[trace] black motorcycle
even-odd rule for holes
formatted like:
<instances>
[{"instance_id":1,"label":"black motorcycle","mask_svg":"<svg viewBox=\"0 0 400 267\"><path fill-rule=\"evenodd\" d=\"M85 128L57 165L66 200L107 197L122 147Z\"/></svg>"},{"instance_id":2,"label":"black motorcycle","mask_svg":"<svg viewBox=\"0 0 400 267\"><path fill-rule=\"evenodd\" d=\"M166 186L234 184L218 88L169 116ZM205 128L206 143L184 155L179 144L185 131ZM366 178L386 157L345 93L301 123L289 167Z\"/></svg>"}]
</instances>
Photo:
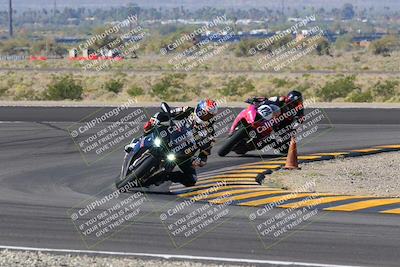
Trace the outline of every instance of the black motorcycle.
<instances>
[{"instance_id":1,"label":"black motorcycle","mask_svg":"<svg viewBox=\"0 0 400 267\"><path fill-rule=\"evenodd\" d=\"M128 185L131 187L147 187L151 185L158 185L166 181L169 173L181 162L192 159L193 153L190 153L190 147L195 146L195 142L191 127L185 123L179 123L173 120L171 114L171 110L167 103L163 102L161 106L162 111L164 112L168 119L156 125L150 133L132 141L129 145L125 147L125 156L120 175L116 182L116 187L119 189Z\"/></svg>"}]
</instances>

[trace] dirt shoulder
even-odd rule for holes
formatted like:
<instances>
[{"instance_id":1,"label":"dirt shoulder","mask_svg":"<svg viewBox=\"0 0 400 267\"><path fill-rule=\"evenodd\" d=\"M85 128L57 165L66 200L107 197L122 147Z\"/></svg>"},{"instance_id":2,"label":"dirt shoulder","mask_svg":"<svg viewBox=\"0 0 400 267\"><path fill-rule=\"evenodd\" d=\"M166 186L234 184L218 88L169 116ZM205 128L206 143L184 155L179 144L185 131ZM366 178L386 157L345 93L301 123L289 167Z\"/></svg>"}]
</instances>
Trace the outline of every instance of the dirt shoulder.
<instances>
[{"instance_id":1,"label":"dirt shoulder","mask_svg":"<svg viewBox=\"0 0 400 267\"><path fill-rule=\"evenodd\" d=\"M265 184L296 190L308 182L315 181L315 188L310 190L317 192L326 192L338 194L378 196L387 197L400 197L400 181L399 176L400 156L400 152L392 152L353 158L338 159L304 164L301 165L302 170L288 171L284 170L278 171L266 177Z\"/></svg>"},{"instance_id":2,"label":"dirt shoulder","mask_svg":"<svg viewBox=\"0 0 400 267\"><path fill-rule=\"evenodd\" d=\"M182 261L150 259L142 259L131 257L111 257L99 256L77 255L56 255L47 253L3 250L4 251L0 251L0 267L16 266L55 267L76 266L74 267L94 266L109 267L118 266L122 267L135 266L159 266L172 267L179 266L183 267L224 266L251 266L249 265L239 265L202 263L198 262Z\"/></svg>"},{"instance_id":3,"label":"dirt shoulder","mask_svg":"<svg viewBox=\"0 0 400 267\"><path fill-rule=\"evenodd\" d=\"M115 107L120 105L126 103L128 99L118 99L111 101L0 101L0 106L27 106L50 107ZM318 102L310 104L306 107L311 108L375 108L379 109L386 108L400 108L400 103L359 103L337 102ZM160 102L150 101L138 101L137 103L131 106L152 107L158 107L160 104ZM243 108L249 105L243 102L239 102L229 101L221 104L222 107L239 107ZM182 106L186 105L193 106L198 102L192 101L190 102L169 102L170 105L175 106Z\"/></svg>"}]
</instances>

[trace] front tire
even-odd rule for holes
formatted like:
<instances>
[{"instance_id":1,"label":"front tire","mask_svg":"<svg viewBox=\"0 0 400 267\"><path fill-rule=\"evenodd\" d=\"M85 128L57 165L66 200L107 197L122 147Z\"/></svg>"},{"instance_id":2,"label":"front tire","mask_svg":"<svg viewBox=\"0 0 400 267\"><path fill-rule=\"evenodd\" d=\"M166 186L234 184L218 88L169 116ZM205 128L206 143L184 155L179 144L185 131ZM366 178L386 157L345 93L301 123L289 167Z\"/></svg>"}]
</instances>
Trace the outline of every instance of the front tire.
<instances>
[{"instance_id":1,"label":"front tire","mask_svg":"<svg viewBox=\"0 0 400 267\"><path fill-rule=\"evenodd\" d=\"M227 139L227 140L222 146L218 152L218 155L222 157L226 156L228 153L232 151L235 146L247 136L247 132L245 128L240 128L242 129L237 130L234 134Z\"/></svg>"},{"instance_id":2,"label":"front tire","mask_svg":"<svg viewBox=\"0 0 400 267\"><path fill-rule=\"evenodd\" d=\"M117 180L116 183L116 188L119 189L123 187L129 183L129 182L138 181L144 182L143 180L146 176L150 176L150 175L154 168L158 168L160 161L152 155L151 154L145 158L135 170L134 170L129 174L122 180ZM140 186L139 182L136 186Z\"/></svg>"}]
</instances>

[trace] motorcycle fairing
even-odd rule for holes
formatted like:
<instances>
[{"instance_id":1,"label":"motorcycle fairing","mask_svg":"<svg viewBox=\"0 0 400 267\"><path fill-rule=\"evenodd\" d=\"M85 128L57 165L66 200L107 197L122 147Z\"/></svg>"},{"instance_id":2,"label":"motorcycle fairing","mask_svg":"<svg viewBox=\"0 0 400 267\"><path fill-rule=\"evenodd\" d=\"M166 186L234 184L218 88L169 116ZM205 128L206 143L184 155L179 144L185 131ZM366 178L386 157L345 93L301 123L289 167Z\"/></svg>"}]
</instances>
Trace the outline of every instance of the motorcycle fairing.
<instances>
[{"instance_id":1,"label":"motorcycle fairing","mask_svg":"<svg viewBox=\"0 0 400 267\"><path fill-rule=\"evenodd\" d=\"M124 158L124 162L121 169L121 179L127 175L128 169L130 165L132 158L136 156L137 153L143 149L150 148L153 143L154 138L155 138L153 133L152 133L148 135L140 138L141 139L133 139L131 143L133 146L132 150L128 153L126 153Z\"/></svg>"},{"instance_id":2,"label":"motorcycle fairing","mask_svg":"<svg viewBox=\"0 0 400 267\"><path fill-rule=\"evenodd\" d=\"M256 105L249 105L245 110L241 111L235 119L230 129L229 134L232 134L241 122L245 122L249 125L251 125L255 122L257 114L257 110L255 106Z\"/></svg>"}]
</instances>

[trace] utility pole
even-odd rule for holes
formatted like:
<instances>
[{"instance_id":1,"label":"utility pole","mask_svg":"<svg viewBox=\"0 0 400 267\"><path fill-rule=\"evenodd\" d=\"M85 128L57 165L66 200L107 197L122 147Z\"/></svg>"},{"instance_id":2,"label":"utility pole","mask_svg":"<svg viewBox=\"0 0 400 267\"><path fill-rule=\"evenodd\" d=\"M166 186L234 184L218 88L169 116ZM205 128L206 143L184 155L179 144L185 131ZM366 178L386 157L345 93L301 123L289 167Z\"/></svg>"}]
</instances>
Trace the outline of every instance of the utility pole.
<instances>
[{"instance_id":1,"label":"utility pole","mask_svg":"<svg viewBox=\"0 0 400 267\"><path fill-rule=\"evenodd\" d=\"M9 0L9 34L11 38L13 35L13 25L12 12L13 14L12 5L12 0Z\"/></svg>"},{"instance_id":2,"label":"utility pole","mask_svg":"<svg viewBox=\"0 0 400 267\"><path fill-rule=\"evenodd\" d=\"M53 10L53 14L52 21L53 19L53 24L56 24L57 7L57 0L54 0Z\"/></svg>"}]
</instances>

